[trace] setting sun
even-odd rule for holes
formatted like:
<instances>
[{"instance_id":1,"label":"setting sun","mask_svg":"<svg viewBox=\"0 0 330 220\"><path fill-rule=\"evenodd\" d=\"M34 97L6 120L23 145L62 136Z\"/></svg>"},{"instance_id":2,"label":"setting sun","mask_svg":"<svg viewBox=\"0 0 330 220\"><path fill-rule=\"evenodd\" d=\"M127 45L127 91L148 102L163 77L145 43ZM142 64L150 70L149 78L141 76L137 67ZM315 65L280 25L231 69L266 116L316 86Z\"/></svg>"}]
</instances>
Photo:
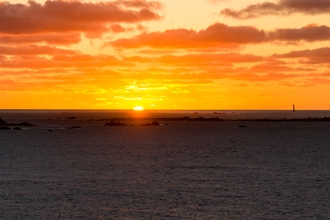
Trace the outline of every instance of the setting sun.
<instances>
[{"instance_id":1,"label":"setting sun","mask_svg":"<svg viewBox=\"0 0 330 220\"><path fill-rule=\"evenodd\" d=\"M133 109L133 110L138 111L143 111L145 109L141 106L135 106Z\"/></svg>"}]
</instances>

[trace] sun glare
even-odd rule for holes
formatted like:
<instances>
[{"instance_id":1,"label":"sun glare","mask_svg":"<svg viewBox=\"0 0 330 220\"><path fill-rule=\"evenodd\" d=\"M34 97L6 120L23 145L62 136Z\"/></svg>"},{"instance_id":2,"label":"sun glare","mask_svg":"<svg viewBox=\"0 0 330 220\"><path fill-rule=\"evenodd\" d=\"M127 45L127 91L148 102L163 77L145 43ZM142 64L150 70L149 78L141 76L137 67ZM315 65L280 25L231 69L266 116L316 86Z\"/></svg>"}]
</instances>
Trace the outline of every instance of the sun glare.
<instances>
[{"instance_id":1,"label":"sun glare","mask_svg":"<svg viewBox=\"0 0 330 220\"><path fill-rule=\"evenodd\" d=\"M133 110L138 111L143 111L145 109L141 106L135 106L133 109Z\"/></svg>"}]
</instances>

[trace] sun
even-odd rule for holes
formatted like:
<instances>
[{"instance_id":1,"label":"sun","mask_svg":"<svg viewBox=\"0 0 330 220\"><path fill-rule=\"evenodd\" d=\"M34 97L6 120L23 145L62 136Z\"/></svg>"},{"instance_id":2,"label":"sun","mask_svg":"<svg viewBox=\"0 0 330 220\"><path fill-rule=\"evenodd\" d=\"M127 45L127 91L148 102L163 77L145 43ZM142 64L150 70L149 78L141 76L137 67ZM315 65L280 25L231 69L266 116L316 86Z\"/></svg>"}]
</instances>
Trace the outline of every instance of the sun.
<instances>
[{"instance_id":1,"label":"sun","mask_svg":"<svg viewBox=\"0 0 330 220\"><path fill-rule=\"evenodd\" d=\"M141 106L135 106L133 109L133 110L138 111L143 111L145 109Z\"/></svg>"}]
</instances>

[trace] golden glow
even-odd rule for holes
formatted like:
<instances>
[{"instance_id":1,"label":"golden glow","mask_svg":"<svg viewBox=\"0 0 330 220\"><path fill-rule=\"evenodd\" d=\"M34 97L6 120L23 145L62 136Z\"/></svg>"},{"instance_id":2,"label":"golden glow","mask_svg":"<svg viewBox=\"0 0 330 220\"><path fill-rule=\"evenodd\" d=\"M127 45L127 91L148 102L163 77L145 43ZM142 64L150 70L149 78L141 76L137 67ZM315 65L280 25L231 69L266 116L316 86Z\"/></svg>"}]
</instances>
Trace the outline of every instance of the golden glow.
<instances>
[{"instance_id":1,"label":"golden glow","mask_svg":"<svg viewBox=\"0 0 330 220\"><path fill-rule=\"evenodd\" d=\"M141 106L136 106L132 109L135 111L142 111L145 109Z\"/></svg>"},{"instance_id":2,"label":"golden glow","mask_svg":"<svg viewBox=\"0 0 330 220\"><path fill-rule=\"evenodd\" d=\"M135 115L147 114L149 110L170 109L291 109L293 102L300 109L330 109L330 103L322 101L321 98L330 96L330 62L327 55L330 51L328 44L330 25L325 22L330 15L323 4L330 4L316 1L312 8L306 6L298 6L292 11L284 1L274 0L267 10L259 6L267 0L228 1L224 0L202 0L188 1L166 0L140 0L141 4L128 4L136 0L120 1L92 0L88 1L53 1L35 0L33 5L24 0L11 0L1 5L5 11L11 11L13 7L18 12L8 15L0 16L0 22L7 25L0 28L0 109L134 109ZM113 8L119 9L117 16L108 16L113 12ZM68 13L75 7L77 13ZM148 110L143 112L141 105L145 106ZM58 7L63 12L58 14ZM25 25L28 19L30 25ZM184 12L180 8L187 8Z\"/></svg>"}]
</instances>

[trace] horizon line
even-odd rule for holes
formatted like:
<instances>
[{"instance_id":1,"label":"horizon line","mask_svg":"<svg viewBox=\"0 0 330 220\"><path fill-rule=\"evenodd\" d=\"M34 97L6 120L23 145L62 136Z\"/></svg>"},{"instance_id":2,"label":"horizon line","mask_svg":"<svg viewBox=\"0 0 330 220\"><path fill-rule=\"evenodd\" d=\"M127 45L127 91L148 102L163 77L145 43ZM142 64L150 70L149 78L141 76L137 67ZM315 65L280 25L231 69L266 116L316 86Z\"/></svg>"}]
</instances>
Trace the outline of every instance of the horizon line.
<instances>
[{"instance_id":1,"label":"horizon line","mask_svg":"<svg viewBox=\"0 0 330 220\"><path fill-rule=\"evenodd\" d=\"M16 108L10 109L1 109L0 107L0 111L134 111L134 109L84 109L67 108L63 108L46 109L48 108L42 109L43 108L32 109L20 108L14 109ZM142 111L292 111L292 109L145 109ZM295 109L296 113L298 111L330 111L330 109Z\"/></svg>"}]
</instances>

